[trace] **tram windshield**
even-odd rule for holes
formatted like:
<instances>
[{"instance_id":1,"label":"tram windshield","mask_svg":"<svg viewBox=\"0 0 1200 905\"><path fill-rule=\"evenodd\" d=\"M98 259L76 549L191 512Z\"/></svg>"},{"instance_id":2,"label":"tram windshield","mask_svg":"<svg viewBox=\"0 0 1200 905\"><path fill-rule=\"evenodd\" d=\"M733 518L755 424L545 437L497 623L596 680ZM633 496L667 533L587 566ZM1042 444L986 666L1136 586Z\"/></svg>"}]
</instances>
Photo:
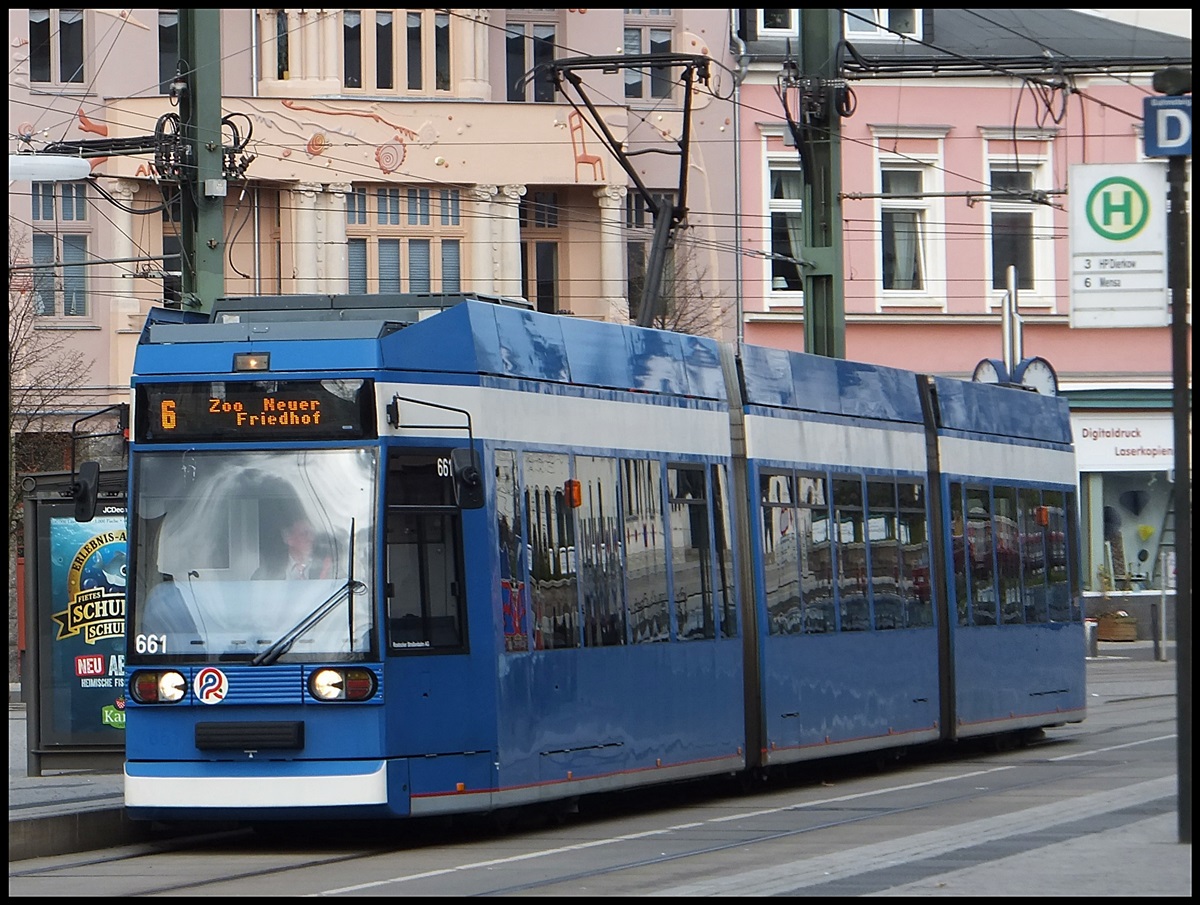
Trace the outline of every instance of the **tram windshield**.
<instances>
[{"instance_id":1,"label":"tram windshield","mask_svg":"<svg viewBox=\"0 0 1200 905\"><path fill-rule=\"evenodd\" d=\"M375 585L371 567L375 559L377 452L371 448L327 450L219 451L184 450L143 452L135 461L130 511L133 582L127 615L131 654L164 662L244 661L259 665L282 662L365 659L373 654Z\"/></svg>"}]
</instances>

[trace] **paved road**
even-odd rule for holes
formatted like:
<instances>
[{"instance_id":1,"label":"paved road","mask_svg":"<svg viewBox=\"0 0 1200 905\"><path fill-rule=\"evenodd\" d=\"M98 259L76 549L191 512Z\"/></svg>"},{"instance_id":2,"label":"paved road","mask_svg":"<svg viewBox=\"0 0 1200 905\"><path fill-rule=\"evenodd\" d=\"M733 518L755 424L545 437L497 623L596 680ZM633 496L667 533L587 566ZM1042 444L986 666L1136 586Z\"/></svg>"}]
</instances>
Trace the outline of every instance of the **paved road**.
<instances>
[{"instance_id":1,"label":"paved road","mask_svg":"<svg viewBox=\"0 0 1200 905\"><path fill-rule=\"evenodd\" d=\"M76 773L34 778L23 776L23 710L10 707L10 893L38 895L139 894L186 865L195 893L467 894L471 891L547 895L946 895L1191 895L1191 845L1180 843L1177 805L1174 649L1167 647L1168 662L1155 662L1150 642L1100 643L1100 657L1089 661L1089 717L1081 726L1093 734L1073 745L1031 752L1019 768L1000 760L979 766L951 762L942 775L897 771L832 789L784 789L777 795L653 811L618 820L619 830L596 821L515 834L478 847L461 838L434 845L425 840L375 855L341 837L313 851L291 841L273 845L252 838L231 841L215 852L180 855L125 849L123 868L99 869L125 837L114 831L95 854L23 860L14 840L14 816L28 815L26 833L71 818L80 826L119 815L120 776ZM973 784L992 786L1012 798L1004 809L991 810L966 793L956 822L943 824L931 805L938 789L971 791ZM1016 781L1018 770L1054 770L1072 767L1077 786L1062 798L1046 801L1039 787ZM902 832L878 832L880 810L903 804L904 795L913 796L915 812L895 811ZM1126 714L1144 706L1158 709L1138 738L1129 733ZM725 852L726 869L713 872L706 855L690 854L708 847ZM607 859L613 859L615 872L584 877ZM855 824L854 811L872 814L872 821ZM778 843L759 837L779 826ZM793 822L796 814L808 814L811 825ZM710 868L694 877L687 865Z\"/></svg>"}]
</instances>

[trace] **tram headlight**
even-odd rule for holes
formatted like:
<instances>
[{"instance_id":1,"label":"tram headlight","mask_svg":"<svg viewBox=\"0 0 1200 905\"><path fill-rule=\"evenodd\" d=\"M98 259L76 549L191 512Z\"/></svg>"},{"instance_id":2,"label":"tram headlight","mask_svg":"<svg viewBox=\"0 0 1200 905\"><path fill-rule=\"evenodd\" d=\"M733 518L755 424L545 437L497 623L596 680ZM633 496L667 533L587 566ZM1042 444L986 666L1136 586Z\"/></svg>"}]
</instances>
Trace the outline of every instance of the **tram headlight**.
<instances>
[{"instance_id":1,"label":"tram headlight","mask_svg":"<svg viewBox=\"0 0 1200 905\"><path fill-rule=\"evenodd\" d=\"M182 700L187 691L187 681L183 675L173 670L158 671L147 670L134 673L130 683L130 690L133 697L137 702L145 704L166 703L174 703Z\"/></svg>"},{"instance_id":2,"label":"tram headlight","mask_svg":"<svg viewBox=\"0 0 1200 905\"><path fill-rule=\"evenodd\" d=\"M366 700L374 695L376 688L376 680L374 674L369 669L355 668L342 669L322 668L313 673L309 680L309 688L312 695L320 701L349 701Z\"/></svg>"}]
</instances>

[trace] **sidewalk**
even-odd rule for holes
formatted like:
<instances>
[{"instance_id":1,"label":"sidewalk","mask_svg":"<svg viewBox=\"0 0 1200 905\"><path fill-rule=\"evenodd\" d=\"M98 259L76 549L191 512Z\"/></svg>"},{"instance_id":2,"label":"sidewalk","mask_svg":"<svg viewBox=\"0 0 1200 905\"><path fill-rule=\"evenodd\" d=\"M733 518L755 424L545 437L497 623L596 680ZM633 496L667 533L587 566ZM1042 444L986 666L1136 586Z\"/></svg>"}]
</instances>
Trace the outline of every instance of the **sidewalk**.
<instances>
[{"instance_id":1,"label":"sidewalk","mask_svg":"<svg viewBox=\"0 0 1200 905\"><path fill-rule=\"evenodd\" d=\"M889 891L893 894L938 895L979 895L990 889L1013 895L1071 896L1088 894L1106 896L1191 895L1191 845L1178 842L1178 811L1174 809L1098 832L1089 832L966 869L938 875L935 883L919 883ZM82 771L59 771L39 777L27 776L25 704L9 703L9 862L165 838L162 825L126 820L123 809L123 775ZM1099 642L1097 662L1117 664L1120 660L1154 663L1153 641ZM1164 647L1167 660L1162 663L1162 677L1151 683L1165 693L1174 694L1176 655L1174 641ZM1119 865L1119 870L1095 872L1094 865Z\"/></svg>"}]
</instances>

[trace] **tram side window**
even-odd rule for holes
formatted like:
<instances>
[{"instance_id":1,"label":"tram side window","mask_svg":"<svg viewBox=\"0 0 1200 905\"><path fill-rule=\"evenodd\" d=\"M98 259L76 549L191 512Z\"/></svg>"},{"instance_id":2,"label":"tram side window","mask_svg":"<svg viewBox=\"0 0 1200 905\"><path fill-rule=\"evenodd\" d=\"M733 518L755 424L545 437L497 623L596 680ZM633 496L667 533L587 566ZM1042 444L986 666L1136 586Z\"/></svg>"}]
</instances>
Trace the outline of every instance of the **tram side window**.
<instances>
[{"instance_id":1,"label":"tram side window","mask_svg":"<svg viewBox=\"0 0 1200 905\"><path fill-rule=\"evenodd\" d=\"M666 539L662 498L662 467L658 461L625 459L621 461L621 492L625 542L628 609L634 643L666 641L670 638L669 609L666 569Z\"/></svg>"},{"instance_id":2,"label":"tram side window","mask_svg":"<svg viewBox=\"0 0 1200 905\"><path fill-rule=\"evenodd\" d=\"M770 634L790 634L803 632L800 588L799 549L794 501L794 479L791 474L762 473L759 477L761 512L763 524L763 578Z\"/></svg>"},{"instance_id":3,"label":"tram side window","mask_svg":"<svg viewBox=\"0 0 1200 905\"><path fill-rule=\"evenodd\" d=\"M521 510L519 503L519 489L515 452L508 450L497 450L495 456L499 576L505 651L525 651L529 648L528 603L528 591L524 581L526 549Z\"/></svg>"},{"instance_id":4,"label":"tram side window","mask_svg":"<svg viewBox=\"0 0 1200 905\"><path fill-rule=\"evenodd\" d=\"M868 586L868 571L863 502L862 481L856 478L834 478L833 491L838 547L838 593L841 631L866 631L871 625Z\"/></svg>"},{"instance_id":5,"label":"tram side window","mask_svg":"<svg viewBox=\"0 0 1200 905\"><path fill-rule=\"evenodd\" d=\"M963 485L956 482L950 484L950 498L951 530L953 565L954 595L957 612L957 621L960 626L968 626L970 613L968 604L970 591L967 578L968 566L966 539L966 525L963 506Z\"/></svg>"},{"instance_id":6,"label":"tram side window","mask_svg":"<svg viewBox=\"0 0 1200 905\"><path fill-rule=\"evenodd\" d=\"M972 621L974 625L995 625L997 621L997 604L995 586L994 543L992 524L990 495L987 488L967 485L966 492L967 535L971 582L971 605Z\"/></svg>"},{"instance_id":7,"label":"tram side window","mask_svg":"<svg viewBox=\"0 0 1200 905\"><path fill-rule=\"evenodd\" d=\"M903 628L905 624L904 602L901 596L901 560L898 536L898 518L895 483L889 480L867 479L867 509L866 522L870 561L870 583L874 614L874 626L877 630Z\"/></svg>"},{"instance_id":8,"label":"tram side window","mask_svg":"<svg viewBox=\"0 0 1200 905\"><path fill-rule=\"evenodd\" d=\"M736 637L738 632L733 566L727 485L724 466L713 464L709 467L713 504L714 543L716 572L717 614L720 625L720 634L724 637Z\"/></svg>"},{"instance_id":9,"label":"tram side window","mask_svg":"<svg viewBox=\"0 0 1200 905\"><path fill-rule=\"evenodd\" d=\"M578 582L574 517L565 497L567 482L570 476L568 455L530 452L523 455L525 496L524 501L530 543L529 579L533 617L535 649L555 649L579 647L581 642L578 600Z\"/></svg>"},{"instance_id":10,"label":"tram side window","mask_svg":"<svg viewBox=\"0 0 1200 905\"><path fill-rule=\"evenodd\" d=\"M1049 617L1052 622L1071 622L1072 609L1067 550L1066 519L1064 496L1061 491L1046 491L1042 497L1047 510L1045 532L1048 561L1048 587Z\"/></svg>"},{"instance_id":11,"label":"tram side window","mask_svg":"<svg viewBox=\"0 0 1200 905\"><path fill-rule=\"evenodd\" d=\"M457 566L457 517L446 513L389 512L387 525L389 642L392 650L416 649L461 648L465 641L460 593L462 585Z\"/></svg>"},{"instance_id":12,"label":"tram side window","mask_svg":"<svg viewBox=\"0 0 1200 905\"><path fill-rule=\"evenodd\" d=\"M1048 607L1046 581L1046 546L1042 522L1046 520L1049 512L1042 505L1041 492L1034 488L1022 488L1019 492L1019 523L1021 539L1021 570L1024 619L1029 625L1048 622Z\"/></svg>"},{"instance_id":13,"label":"tram side window","mask_svg":"<svg viewBox=\"0 0 1200 905\"><path fill-rule=\"evenodd\" d=\"M994 490L994 527L999 593L1000 617L1003 624L1022 624L1024 620L1021 592L1021 567L1016 488L996 486Z\"/></svg>"},{"instance_id":14,"label":"tram side window","mask_svg":"<svg viewBox=\"0 0 1200 905\"><path fill-rule=\"evenodd\" d=\"M909 627L933 626L932 591L930 577L930 554L924 484L902 481L897 484L898 508L898 538L901 553L900 580L900 592L905 608L905 625Z\"/></svg>"},{"instance_id":15,"label":"tram side window","mask_svg":"<svg viewBox=\"0 0 1200 905\"><path fill-rule=\"evenodd\" d=\"M711 536L709 528L709 512L704 469L700 467L674 466L668 468L668 486L671 547L671 571L673 582L677 636L681 640L714 638L716 634L713 607Z\"/></svg>"},{"instance_id":16,"label":"tram side window","mask_svg":"<svg viewBox=\"0 0 1200 905\"><path fill-rule=\"evenodd\" d=\"M834 579L831 522L826 478L820 476L800 474L797 478L797 526L804 633L823 633L836 631L836 620L834 608Z\"/></svg>"},{"instance_id":17,"label":"tram side window","mask_svg":"<svg viewBox=\"0 0 1200 905\"><path fill-rule=\"evenodd\" d=\"M588 647L621 645L626 643L627 637L623 587L623 548L617 501L617 463L615 459L584 456L576 456L576 477L581 486L581 503L577 513L578 520L579 578L583 609L583 642Z\"/></svg>"},{"instance_id":18,"label":"tram side window","mask_svg":"<svg viewBox=\"0 0 1200 905\"><path fill-rule=\"evenodd\" d=\"M1075 492L1067 491L1063 496L1065 515L1065 532L1066 550L1069 573L1070 619L1078 624L1083 618L1081 609L1083 586L1080 557L1081 551L1079 517Z\"/></svg>"},{"instance_id":19,"label":"tram side window","mask_svg":"<svg viewBox=\"0 0 1200 905\"><path fill-rule=\"evenodd\" d=\"M447 450L412 453L394 453L389 457L386 494L387 594L389 649L397 652L413 650L462 650L466 645L466 635L459 510L453 501L453 485L445 467L449 454Z\"/></svg>"}]
</instances>

